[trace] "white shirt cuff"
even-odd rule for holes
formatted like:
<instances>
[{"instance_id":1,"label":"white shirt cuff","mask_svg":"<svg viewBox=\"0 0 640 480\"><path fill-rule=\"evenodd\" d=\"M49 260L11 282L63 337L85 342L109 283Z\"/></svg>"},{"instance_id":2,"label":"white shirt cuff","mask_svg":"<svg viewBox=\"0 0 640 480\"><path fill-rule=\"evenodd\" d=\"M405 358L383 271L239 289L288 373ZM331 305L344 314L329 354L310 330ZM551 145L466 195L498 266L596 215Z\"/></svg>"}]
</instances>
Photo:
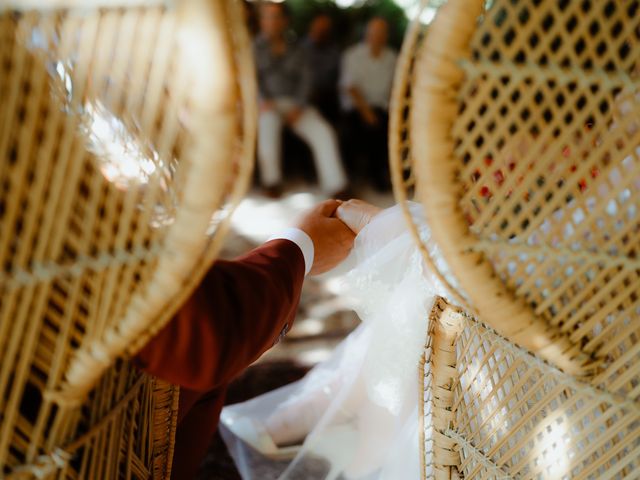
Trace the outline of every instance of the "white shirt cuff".
<instances>
[{"instance_id":1,"label":"white shirt cuff","mask_svg":"<svg viewBox=\"0 0 640 480\"><path fill-rule=\"evenodd\" d=\"M289 228L271 237L266 241L270 241L278 239L283 239L288 240L296 244L300 249L303 255L305 263L305 277L309 272L313 265L315 252L313 242L307 233L297 228Z\"/></svg>"}]
</instances>

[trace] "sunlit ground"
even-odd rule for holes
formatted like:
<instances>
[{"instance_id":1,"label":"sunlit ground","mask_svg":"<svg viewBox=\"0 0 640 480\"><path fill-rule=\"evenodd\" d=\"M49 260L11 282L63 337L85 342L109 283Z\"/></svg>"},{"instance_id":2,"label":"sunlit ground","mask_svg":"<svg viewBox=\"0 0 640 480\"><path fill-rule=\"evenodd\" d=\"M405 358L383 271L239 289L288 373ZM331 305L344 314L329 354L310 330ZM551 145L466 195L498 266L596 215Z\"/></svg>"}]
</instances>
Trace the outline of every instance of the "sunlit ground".
<instances>
[{"instance_id":1,"label":"sunlit ground","mask_svg":"<svg viewBox=\"0 0 640 480\"><path fill-rule=\"evenodd\" d=\"M341 278L345 272L338 270L316 277L307 277L304 285L298 314L294 327L284 342L267 353L260 361L275 360L291 360L303 365L313 365L326 359L338 343L360 322L349 307L349 300L341 294ZM275 233L295 224L295 220L305 211L326 198L315 189L311 189L308 185L301 184L289 188L281 199L275 201L262 196L257 192L250 193L237 210L232 220L232 230L227 241L223 255L228 258L241 254L262 243ZM392 194L380 194L366 187L356 189L355 195L365 200L382 207L392 206L394 202Z\"/></svg>"}]
</instances>

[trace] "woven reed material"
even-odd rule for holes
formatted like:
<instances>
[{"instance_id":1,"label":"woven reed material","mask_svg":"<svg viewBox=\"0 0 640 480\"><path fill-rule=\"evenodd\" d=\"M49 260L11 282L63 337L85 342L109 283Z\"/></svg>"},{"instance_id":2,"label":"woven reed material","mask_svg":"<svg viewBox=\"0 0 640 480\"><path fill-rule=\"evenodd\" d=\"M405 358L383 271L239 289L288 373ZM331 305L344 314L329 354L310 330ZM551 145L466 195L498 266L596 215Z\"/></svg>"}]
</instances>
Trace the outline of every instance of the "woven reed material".
<instances>
[{"instance_id":1,"label":"woven reed material","mask_svg":"<svg viewBox=\"0 0 640 480\"><path fill-rule=\"evenodd\" d=\"M453 386L457 379L455 351L455 342L459 333L460 321L455 317L460 315L449 307L444 299L437 299L432 308L429 320L429 326L420 373L423 396L420 403L421 427L422 479L446 480L459 478L460 455L456 448L456 442L447 436L446 432L453 426L454 419L452 410L453 400Z\"/></svg>"},{"instance_id":2,"label":"woven reed material","mask_svg":"<svg viewBox=\"0 0 640 480\"><path fill-rule=\"evenodd\" d=\"M411 80L408 166L436 242L455 278L457 290L471 310L506 336L571 373L596 374L601 383L636 398L640 391L637 373L639 287L637 254L640 163L637 148L640 143L639 65L635 53L640 43L640 14L638 1L505 1L451 0L441 7L413 61L415 74ZM395 181L396 192L405 192L413 185ZM402 171L397 161L392 168Z\"/></svg>"},{"instance_id":3,"label":"woven reed material","mask_svg":"<svg viewBox=\"0 0 640 480\"><path fill-rule=\"evenodd\" d=\"M231 212L246 189L251 174L255 133L255 76L240 3L193 0L177 4L140 1L129 8L105 8L60 9L30 10L0 12L0 423L0 476L31 477L45 464L52 477L69 478L143 478L168 472L173 438L157 432L171 433L178 390L137 374L128 367L112 365L119 356L133 352L167 322L215 258Z\"/></svg>"},{"instance_id":4,"label":"woven reed material","mask_svg":"<svg viewBox=\"0 0 640 480\"><path fill-rule=\"evenodd\" d=\"M73 412L62 420L77 433L75 439L65 445L52 446L48 449L50 453L40 455L31 463L23 463L13 468L5 479L55 478L145 478L164 479L170 476L179 397L179 389L140 372L129 364L120 361L103 376L85 404L82 412Z\"/></svg>"},{"instance_id":5,"label":"woven reed material","mask_svg":"<svg viewBox=\"0 0 640 480\"><path fill-rule=\"evenodd\" d=\"M441 304L434 312L437 326L432 329L434 345L441 336L447 346L453 340L455 354L452 362L449 356L444 371L434 362L434 378L441 371L452 394L450 403L442 410L434 409L434 426L443 432L443 437L435 437L435 443L442 442L441 447L460 454L460 469L466 478L544 478L609 479L638 478L640 463L640 405L612 392L595 387L565 373L522 349L458 309Z\"/></svg>"}]
</instances>

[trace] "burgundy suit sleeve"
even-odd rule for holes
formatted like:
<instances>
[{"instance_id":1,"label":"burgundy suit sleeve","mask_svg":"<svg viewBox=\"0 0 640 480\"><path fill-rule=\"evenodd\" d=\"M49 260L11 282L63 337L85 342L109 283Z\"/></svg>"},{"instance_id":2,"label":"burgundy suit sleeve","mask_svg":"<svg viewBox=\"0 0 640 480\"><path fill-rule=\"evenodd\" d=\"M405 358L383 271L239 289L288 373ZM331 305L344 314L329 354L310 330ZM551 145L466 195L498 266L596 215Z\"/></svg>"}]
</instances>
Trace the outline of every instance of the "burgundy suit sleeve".
<instances>
[{"instance_id":1,"label":"burgundy suit sleeve","mask_svg":"<svg viewBox=\"0 0 640 480\"><path fill-rule=\"evenodd\" d=\"M303 254L295 243L287 240L273 240L233 261L216 261L200 285L175 316L138 354L135 360L137 365L150 374L189 389L203 391L227 384L277 342L292 327L304 278L305 265Z\"/></svg>"}]
</instances>

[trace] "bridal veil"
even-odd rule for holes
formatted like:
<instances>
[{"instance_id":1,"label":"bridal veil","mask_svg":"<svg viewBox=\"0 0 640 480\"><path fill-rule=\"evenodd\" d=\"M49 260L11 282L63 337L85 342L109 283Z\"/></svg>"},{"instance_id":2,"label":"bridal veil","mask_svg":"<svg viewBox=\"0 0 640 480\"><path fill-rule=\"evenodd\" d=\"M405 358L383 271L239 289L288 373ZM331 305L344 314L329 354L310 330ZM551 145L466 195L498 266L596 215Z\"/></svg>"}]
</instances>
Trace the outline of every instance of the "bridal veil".
<instances>
[{"instance_id":1,"label":"bridal veil","mask_svg":"<svg viewBox=\"0 0 640 480\"><path fill-rule=\"evenodd\" d=\"M339 346L329 359L312 369L302 380L246 402L224 408L222 416L221 433L244 479L379 479L420 478L419 417L420 381L418 369L427 331L428 313L437 295L447 296L444 288L424 266L420 252L408 230L400 206L395 206L382 212L357 236L353 252L347 261L351 268L345 277L343 289L353 299L362 324ZM305 439L300 449L284 449L296 453L287 458L264 457L234 434L235 424L249 420L256 425L268 426L286 444ZM420 204L410 204L409 209L420 230L423 240L428 240L429 232L423 219Z\"/></svg>"}]
</instances>

